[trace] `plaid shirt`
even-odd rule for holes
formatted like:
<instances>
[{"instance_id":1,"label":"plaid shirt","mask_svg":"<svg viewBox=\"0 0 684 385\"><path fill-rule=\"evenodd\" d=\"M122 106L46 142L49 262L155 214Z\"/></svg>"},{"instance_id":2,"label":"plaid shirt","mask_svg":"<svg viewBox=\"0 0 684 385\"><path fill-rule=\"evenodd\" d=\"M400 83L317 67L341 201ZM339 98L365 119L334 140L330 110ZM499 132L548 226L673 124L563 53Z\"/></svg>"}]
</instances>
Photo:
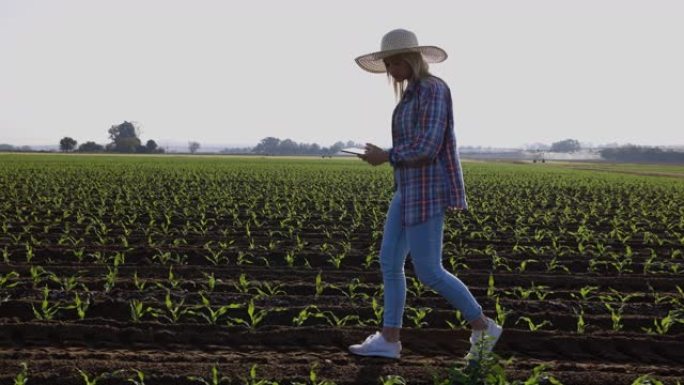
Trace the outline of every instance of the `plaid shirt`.
<instances>
[{"instance_id":1,"label":"plaid shirt","mask_svg":"<svg viewBox=\"0 0 684 385\"><path fill-rule=\"evenodd\" d=\"M392 119L392 129L393 147L389 152L389 161L394 169L395 190L401 192L402 206L402 225L410 226L425 222L431 216L439 214L448 208L453 209L468 209L461 167L456 145L451 95L448 87L444 81L436 77L432 76L417 82L410 83L394 111Z\"/></svg>"}]
</instances>

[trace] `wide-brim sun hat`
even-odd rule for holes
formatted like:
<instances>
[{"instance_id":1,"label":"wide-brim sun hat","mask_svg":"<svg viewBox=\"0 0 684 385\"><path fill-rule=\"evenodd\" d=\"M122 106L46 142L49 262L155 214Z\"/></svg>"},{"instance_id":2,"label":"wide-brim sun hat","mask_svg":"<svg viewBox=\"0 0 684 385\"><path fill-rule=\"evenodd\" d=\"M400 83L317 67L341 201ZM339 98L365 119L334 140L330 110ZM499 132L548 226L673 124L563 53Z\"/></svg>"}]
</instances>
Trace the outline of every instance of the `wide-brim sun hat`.
<instances>
[{"instance_id":1,"label":"wide-brim sun hat","mask_svg":"<svg viewBox=\"0 0 684 385\"><path fill-rule=\"evenodd\" d=\"M386 73L386 68L383 59L400 53L411 52L420 52L427 63L436 63L443 62L448 56L446 52L440 47L429 45L420 45L416 36L413 32L403 29L395 29L385 34L381 41L381 50L360 56L355 59L356 63L363 69L372 73Z\"/></svg>"}]
</instances>

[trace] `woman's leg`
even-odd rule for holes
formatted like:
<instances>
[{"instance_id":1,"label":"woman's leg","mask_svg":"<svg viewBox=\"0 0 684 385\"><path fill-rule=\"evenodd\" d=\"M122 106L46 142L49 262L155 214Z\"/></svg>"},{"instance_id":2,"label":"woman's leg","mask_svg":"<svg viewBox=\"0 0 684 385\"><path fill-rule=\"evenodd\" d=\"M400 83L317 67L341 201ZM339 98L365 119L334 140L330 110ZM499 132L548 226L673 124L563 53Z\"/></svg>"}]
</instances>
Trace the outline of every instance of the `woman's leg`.
<instances>
[{"instance_id":1,"label":"woman's leg","mask_svg":"<svg viewBox=\"0 0 684 385\"><path fill-rule=\"evenodd\" d=\"M487 324L480 305L462 281L442 267L442 251L444 214L434 216L426 222L413 226L406 227L406 236L412 258L415 272L419 280L443 296L456 308L461 311L465 320L469 322L475 330L486 328Z\"/></svg>"},{"instance_id":2,"label":"woman's leg","mask_svg":"<svg viewBox=\"0 0 684 385\"><path fill-rule=\"evenodd\" d=\"M401 196L396 192L390 204L385 224L380 252L380 264L383 277L384 291L383 337L389 342L395 342L399 340L399 332L401 327L406 297L406 280L404 270L404 265L408 249L406 234L401 222Z\"/></svg>"}]
</instances>

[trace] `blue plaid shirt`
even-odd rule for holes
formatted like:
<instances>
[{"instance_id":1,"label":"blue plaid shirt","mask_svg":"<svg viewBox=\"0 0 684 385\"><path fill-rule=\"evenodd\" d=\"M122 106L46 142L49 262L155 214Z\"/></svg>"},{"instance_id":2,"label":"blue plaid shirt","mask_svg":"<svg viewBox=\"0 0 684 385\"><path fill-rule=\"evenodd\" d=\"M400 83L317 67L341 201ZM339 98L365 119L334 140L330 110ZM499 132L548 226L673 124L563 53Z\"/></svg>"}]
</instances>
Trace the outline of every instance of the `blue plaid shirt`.
<instances>
[{"instance_id":1,"label":"blue plaid shirt","mask_svg":"<svg viewBox=\"0 0 684 385\"><path fill-rule=\"evenodd\" d=\"M410 226L425 222L429 218L448 209L468 209L461 167L456 145L451 94L445 82L437 77L431 76L419 81L410 83L406 89L402 98L394 110L392 121L392 131L393 147L389 152L389 161L394 169L395 190L401 192L402 206L402 225Z\"/></svg>"}]
</instances>

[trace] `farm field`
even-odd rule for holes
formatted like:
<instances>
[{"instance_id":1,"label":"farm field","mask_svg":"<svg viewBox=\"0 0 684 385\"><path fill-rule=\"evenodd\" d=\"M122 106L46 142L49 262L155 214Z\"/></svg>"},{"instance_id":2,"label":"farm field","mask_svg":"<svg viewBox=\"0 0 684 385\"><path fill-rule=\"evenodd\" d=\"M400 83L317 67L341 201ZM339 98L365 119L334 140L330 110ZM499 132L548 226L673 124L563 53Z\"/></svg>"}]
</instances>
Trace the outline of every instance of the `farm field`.
<instances>
[{"instance_id":1,"label":"farm field","mask_svg":"<svg viewBox=\"0 0 684 385\"><path fill-rule=\"evenodd\" d=\"M185 385L211 383L213 367L232 384L257 384L259 379L288 383L379 384L380 377L399 374L410 384L433 384L433 377L446 378L449 367L462 366L470 333L457 311L417 280L407 262L408 291L401 361L350 356L346 348L379 328L382 317L382 281L377 258L386 211L392 194L392 174L389 166L371 167L353 159L275 159L224 157L17 155L0 155L0 384L12 384L25 363L30 385L85 384L100 374L105 376L98 384L132 383ZM629 385L646 373L668 385L684 383L684 180L681 166L643 167L651 175L637 175L601 164L598 170L572 169L565 165L465 162L464 171L470 211L448 214L444 237L444 265L467 284L488 314L506 328L495 352L511 361L505 365L508 379L526 380L539 365L564 385Z\"/></svg>"}]
</instances>

